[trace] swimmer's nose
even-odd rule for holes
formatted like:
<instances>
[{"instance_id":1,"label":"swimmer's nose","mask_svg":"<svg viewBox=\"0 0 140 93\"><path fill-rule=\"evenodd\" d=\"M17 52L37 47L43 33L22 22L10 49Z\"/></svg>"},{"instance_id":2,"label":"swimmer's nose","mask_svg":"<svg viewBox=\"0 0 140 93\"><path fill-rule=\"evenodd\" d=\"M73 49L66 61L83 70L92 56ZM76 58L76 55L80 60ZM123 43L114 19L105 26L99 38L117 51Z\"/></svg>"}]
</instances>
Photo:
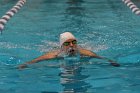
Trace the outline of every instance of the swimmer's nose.
<instances>
[{"instance_id":1,"label":"swimmer's nose","mask_svg":"<svg viewBox=\"0 0 140 93\"><path fill-rule=\"evenodd\" d=\"M73 44L74 43L70 42L70 46L73 46Z\"/></svg>"}]
</instances>

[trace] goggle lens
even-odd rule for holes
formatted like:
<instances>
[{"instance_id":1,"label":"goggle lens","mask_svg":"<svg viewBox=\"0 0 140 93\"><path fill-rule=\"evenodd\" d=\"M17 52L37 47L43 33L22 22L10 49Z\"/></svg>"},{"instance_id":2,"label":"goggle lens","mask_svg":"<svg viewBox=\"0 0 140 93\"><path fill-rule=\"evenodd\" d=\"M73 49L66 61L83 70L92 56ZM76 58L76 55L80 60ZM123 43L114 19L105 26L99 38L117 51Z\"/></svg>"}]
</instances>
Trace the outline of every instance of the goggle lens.
<instances>
[{"instance_id":1,"label":"goggle lens","mask_svg":"<svg viewBox=\"0 0 140 93\"><path fill-rule=\"evenodd\" d=\"M64 42L63 45L65 46L69 46L71 44L69 43L76 44L78 43L76 42L78 41L74 40L70 42Z\"/></svg>"}]
</instances>

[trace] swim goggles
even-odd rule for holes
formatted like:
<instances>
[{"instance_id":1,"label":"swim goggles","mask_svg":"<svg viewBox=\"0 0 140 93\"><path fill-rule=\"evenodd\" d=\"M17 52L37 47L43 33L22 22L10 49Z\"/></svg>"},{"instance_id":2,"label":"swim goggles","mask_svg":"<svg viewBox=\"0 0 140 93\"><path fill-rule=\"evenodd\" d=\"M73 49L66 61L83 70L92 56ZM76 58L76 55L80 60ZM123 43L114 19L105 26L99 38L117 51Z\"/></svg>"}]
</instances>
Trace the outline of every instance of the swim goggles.
<instances>
[{"instance_id":1,"label":"swim goggles","mask_svg":"<svg viewBox=\"0 0 140 93\"><path fill-rule=\"evenodd\" d=\"M64 42L63 45L65 46L69 46L71 44L69 43L76 44L78 43L76 42L78 41L74 40L70 42Z\"/></svg>"}]
</instances>

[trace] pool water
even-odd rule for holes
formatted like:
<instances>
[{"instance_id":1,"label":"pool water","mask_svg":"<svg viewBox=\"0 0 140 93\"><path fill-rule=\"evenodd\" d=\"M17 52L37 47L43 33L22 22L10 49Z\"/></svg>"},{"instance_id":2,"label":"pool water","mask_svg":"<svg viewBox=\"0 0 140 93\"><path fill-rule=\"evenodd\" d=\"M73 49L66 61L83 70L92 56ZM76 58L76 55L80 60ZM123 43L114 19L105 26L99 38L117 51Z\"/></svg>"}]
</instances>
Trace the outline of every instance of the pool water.
<instances>
[{"instance_id":1,"label":"pool water","mask_svg":"<svg viewBox=\"0 0 140 93\"><path fill-rule=\"evenodd\" d=\"M27 2L21 9L6 25L2 35L0 35L0 89L1 93L67 93L139 93L140 87L140 36L140 30L139 32L140 24L140 17L131 12L129 8L120 0L27 0ZM112 59L116 61L122 65L119 67L114 67L110 65L106 61L102 60L94 59L86 59L78 61L69 61L57 59L42 62L35 64L30 65L29 68L22 70L16 69L19 65L35 58L51 50L59 48L59 34L66 31L70 31L77 37L79 45L85 48L93 51L99 55ZM18 0L0 0L0 16L4 15ZM133 0L139 7L139 0ZM61 66L61 63L65 63L65 66Z\"/></svg>"}]
</instances>

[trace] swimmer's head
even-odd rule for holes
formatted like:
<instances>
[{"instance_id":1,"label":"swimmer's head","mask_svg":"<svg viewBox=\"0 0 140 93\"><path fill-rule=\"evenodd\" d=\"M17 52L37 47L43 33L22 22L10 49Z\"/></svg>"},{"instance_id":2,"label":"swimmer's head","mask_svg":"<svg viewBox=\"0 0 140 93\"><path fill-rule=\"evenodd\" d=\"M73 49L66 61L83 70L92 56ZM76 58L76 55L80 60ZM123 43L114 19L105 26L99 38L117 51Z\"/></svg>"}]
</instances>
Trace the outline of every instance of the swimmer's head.
<instances>
[{"instance_id":1,"label":"swimmer's head","mask_svg":"<svg viewBox=\"0 0 140 93\"><path fill-rule=\"evenodd\" d=\"M72 33L68 32L63 32L65 33L60 34L60 46L61 48L66 54L71 55L75 55L77 52L77 41L75 37Z\"/></svg>"}]
</instances>

